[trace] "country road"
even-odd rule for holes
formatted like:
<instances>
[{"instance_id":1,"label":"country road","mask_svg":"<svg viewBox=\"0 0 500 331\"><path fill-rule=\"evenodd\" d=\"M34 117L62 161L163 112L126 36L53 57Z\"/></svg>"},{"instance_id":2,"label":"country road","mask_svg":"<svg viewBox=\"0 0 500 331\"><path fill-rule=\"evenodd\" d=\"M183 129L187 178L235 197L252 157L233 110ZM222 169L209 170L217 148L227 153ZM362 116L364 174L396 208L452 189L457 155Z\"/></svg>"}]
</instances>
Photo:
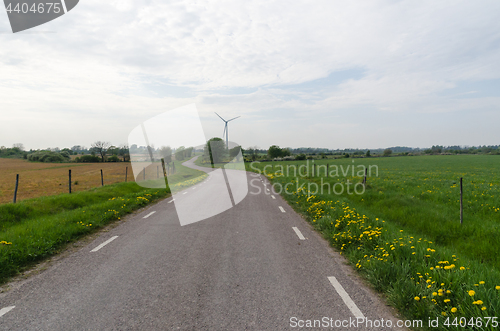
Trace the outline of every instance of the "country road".
<instances>
[{"instance_id":1,"label":"country road","mask_svg":"<svg viewBox=\"0 0 500 331\"><path fill-rule=\"evenodd\" d=\"M390 330L402 330L395 326L396 320L391 311L372 291L362 284L340 256L279 196L269 191L269 184L264 176L247 173L248 180L262 191L258 195L253 187L244 199L226 211L199 222L181 226L171 197L149 206L140 212L126 218L125 222L103 233L87 246L68 256L14 288L0 295L0 330L276 330L301 329L301 320L320 320L325 317L340 330L385 330L389 328L367 327L364 323L353 327L353 322L362 317L375 321L393 319L394 327ZM210 175L205 181L184 190L176 199L195 199L198 203L217 204L219 200L214 187L216 181ZM206 171L211 169L200 168L189 162L188 166Z\"/></svg>"}]
</instances>

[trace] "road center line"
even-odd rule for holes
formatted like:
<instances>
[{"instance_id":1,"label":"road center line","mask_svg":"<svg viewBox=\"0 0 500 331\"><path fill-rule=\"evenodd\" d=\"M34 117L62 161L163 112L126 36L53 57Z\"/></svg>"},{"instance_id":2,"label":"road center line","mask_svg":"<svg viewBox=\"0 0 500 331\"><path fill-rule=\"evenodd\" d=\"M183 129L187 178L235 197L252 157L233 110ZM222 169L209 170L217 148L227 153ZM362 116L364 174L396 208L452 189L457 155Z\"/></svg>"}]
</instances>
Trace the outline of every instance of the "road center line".
<instances>
[{"instance_id":1,"label":"road center line","mask_svg":"<svg viewBox=\"0 0 500 331\"><path fill-rule=\"evenodd\" d=\"M182 194L187 194L189 192L185 192Z\"/></svg>"},{"instance_id":2,"label":"road center line","mask_svg":"<svg viewBox=\"0 0 500 331\"><path fill-rule=\"evenodd\" d=\"M155 213L157 211L154 211L150 213L143 217L144 219L149 217Z\"/></svg>"},{"instance_id":3,"label":"road center line","mask_svg":"<svg viewBox=\"0 0 500 331\"><path fill-rule=\"evenodd\" d=\"M345 290L335 277L331 276L332 277L328 277L328 278L330 282L336 290L352 313L356 318L364 318L363 314L353 301Z\"/></svg>"},{"instance_id":4,"label":"road center line","mask_svg":"<svg viewBox=\"0 0 500 331\"><path fill-rule=\"evenodd\" d=\"M279 206L279 210L280 209L282 213L285 213L285 211L282 206Z\"/></svg>"},{"instance_id":5,"label":"road center line","mask_svg":"<svg viewBox=\"0 0 500 331\"><path fill-rule=\"evenodd\" d=\"M175 199L173 199L168 202L168 203L172 203Z\"/></svg>"},{"instance_id":6,"label":"road center line","mask_svg":"<svg viewBox=\"0 0 500 331\"><path fill-rule=\"evenodd\" d=\"M16 307L14 306L11 306L7 307L0 309L0 317L4 315Z\"/></svg>"},{"instance_id":7,"label":"road center line","mask_svg":"<svg viewBox=\"0 0 500 331\"><path fill-rule=\"evenodd\" d=\"M305 240L305 238L298 228L296 227L292 227L295 232L299 238L301 240Z\"/></svg>"},{"instance_id":8,"label":"road center line","mask_svg":"<svg viewBox=\"0 0 500 331\"><path fill-rule=\"evenodd\" d=\"M272 199L276 199L274 195L271 195Z\"/></svg>"},{"instance_id":9,"label":"road center line","mask_svg":"<svg viewBox=\"0 0 500 331\"><path fill-rule=\"evenodd\" d=\"M90 251L92 252L96 252L117 238L119 237L117 236L113 236L115 237L112 237L92 250Z\"/></svg>"}]
</instances>

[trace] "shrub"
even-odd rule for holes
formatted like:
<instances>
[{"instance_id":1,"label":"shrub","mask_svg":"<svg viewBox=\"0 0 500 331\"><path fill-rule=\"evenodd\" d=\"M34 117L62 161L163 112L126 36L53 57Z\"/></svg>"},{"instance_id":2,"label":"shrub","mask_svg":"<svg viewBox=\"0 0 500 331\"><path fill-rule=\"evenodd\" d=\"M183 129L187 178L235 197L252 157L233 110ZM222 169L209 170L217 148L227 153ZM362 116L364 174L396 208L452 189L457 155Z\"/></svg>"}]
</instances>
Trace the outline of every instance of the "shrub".
<instances>
[{"instance_id":1,"label":"shrub","mask_svg":"<svg viewBox=\"0 0 500 331\"><path fill-rule=\"evenodd\" d=\"M61 153L50 151L39 151L29 155L28 158L29 161L40 162L45 162L49 163L58 162L67 162L70 160L69 155L68 153Z\"/></svg>"},{"instance_id":2,"label":"shrub","mask_svg":"<svg viewBox=\"0 0 500 331\"><path fill-rule=\"evenodd\" d=\"M120 159L115 155L110 156L107 160L107 162L120 162Z\"/></svg>"},{"instance_id":3,"label":"shrub","mask_svg":"<svg viewBox=\"0 0 500 331\"><path fill-rule=\"evenodd\" d=\"M303 154L300 154L296 155L295 160L306 160L306 155L302 153Z\"/></svg>"},{"instance_id":4,"label":"shrub","mask_svg":"<svg viewBox=\"0 0 500 331\"><path fill-rule=\"evenodd\" d=\"M75 159L76 162L88 163L95 162L100 162L100 158L98 156L92 155L82 155L82 156L78 158L77 157L78 161Z\"/></svg>"}]
</instances>

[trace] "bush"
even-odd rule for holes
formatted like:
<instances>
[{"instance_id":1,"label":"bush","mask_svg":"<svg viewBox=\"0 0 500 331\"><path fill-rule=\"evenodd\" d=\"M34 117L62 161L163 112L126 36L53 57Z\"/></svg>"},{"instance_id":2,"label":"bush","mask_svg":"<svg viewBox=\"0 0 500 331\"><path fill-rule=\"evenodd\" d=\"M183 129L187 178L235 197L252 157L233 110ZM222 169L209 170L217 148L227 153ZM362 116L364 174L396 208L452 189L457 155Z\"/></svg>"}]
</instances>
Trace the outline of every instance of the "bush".
<instances>
[{"instance_id":1,"label":"bush","mask_svg":"<svg viewBox=\"0 0 500 331\"><path fill-rule=\"evenodd\" d=\"M107 160L107 162L120 162L120 159L115 155L110 156Z\"/></svg>"},{"instance_id":2,"label":"bush","mask_svg":"<svg viewBox=\"0 0 500 331\"><path fill-rule=\"evenodd\" d=\"M82 156L74 160L77 162L85 163L89 163L96 162L94 163L100 162L100 158L98 156L92 155L82 155Z\"/></svg>"},{"instance_id":3,"label":"bush","mask_svg":"<svg viewBox=\"0 0 500 331\"><path fill-rule=\"evenodd\" d=\"M296 155L295 160L306 160L306 155L302 153L303 154L300 154Z\"/></svg>"},{"instance_id":4,"label":"bush","mask_svg":"<svg viewBox=\"0 0 500 331\"><path fill-rule=\"evenodd\" d=\"M61 153L50 151L41 151L30 154L28 157L28 161L39 162L53 163L58 162L69 162L70 160L69 155L66 153Z\"/></svg>"}]
</instances>

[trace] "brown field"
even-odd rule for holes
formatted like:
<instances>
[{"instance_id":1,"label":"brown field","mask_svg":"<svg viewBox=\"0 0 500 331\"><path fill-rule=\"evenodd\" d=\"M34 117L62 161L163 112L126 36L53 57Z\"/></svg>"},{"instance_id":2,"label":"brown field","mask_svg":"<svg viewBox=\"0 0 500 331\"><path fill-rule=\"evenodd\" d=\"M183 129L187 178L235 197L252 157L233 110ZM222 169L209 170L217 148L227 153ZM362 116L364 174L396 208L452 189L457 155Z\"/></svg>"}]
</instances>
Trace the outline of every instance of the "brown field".
<instances>
[{"instance_id":1,"label":"brown field","mask_svg":"<svg viewBox=\"0 0 500 331\"><path fill-rule=\"evenodd\" d=\"M68 173L70 168L72 171L72 191L75 192L101 186L100 170L103 170L105 185L125 181L125 171L128 166L128 182L133 180L132 170L129 162L109 163L93 163L89 164L69 163L39 163L18 159L10 159L0 158L0 203L7 203L12 202L14 194L16 174L20 175L17 201L36 197L52 195L63 193L68 193Z\"/></svg>"}]
</instances>

